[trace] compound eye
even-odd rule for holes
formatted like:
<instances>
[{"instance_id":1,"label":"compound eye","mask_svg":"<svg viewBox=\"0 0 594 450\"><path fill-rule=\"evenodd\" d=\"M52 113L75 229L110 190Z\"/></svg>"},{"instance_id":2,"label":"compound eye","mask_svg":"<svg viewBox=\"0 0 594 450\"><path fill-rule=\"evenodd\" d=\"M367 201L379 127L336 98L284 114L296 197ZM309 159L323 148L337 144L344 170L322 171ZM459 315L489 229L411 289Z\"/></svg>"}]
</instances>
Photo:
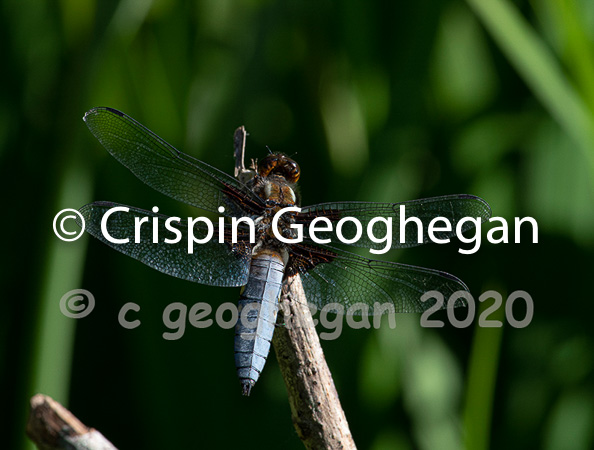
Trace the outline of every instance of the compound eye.
<instances>
[{"instance_id":1,"label":"compound eye","mask_svg":"<svg viewBox=\"0 0 594 450\"><path fill-rule=\"evenodd\" d=\"M287 159L284 166L285 178L290 182L297 182L300 176L300 168L298 164L293 160Z\"/></svg>"},{"instance_id":2,"label":"compound eye","mask_svg":"<svg viewBox=\"0 0 594 450\"><path fill-rule=\"evenodd\" d=\"M280 163L278 155L272 155L268 156L259 162L258 167L258 174L263 177L267 177Z\"/></svg>"}]
</instances>

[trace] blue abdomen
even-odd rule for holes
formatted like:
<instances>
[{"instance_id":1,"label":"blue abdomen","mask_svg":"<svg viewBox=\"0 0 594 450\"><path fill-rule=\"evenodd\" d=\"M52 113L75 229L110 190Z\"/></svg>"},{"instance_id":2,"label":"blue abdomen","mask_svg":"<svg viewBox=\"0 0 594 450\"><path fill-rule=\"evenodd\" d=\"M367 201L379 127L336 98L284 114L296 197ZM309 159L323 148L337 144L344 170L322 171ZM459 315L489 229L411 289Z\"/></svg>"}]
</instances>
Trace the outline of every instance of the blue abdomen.
<instances>
[{"instance_id":1,"label":"blue abdomen","mask_svg":"<svg viewBox=\"0 0 594 450\"><path fill-rule=\"evenodd\" d=\"M253 257L248 282L240 297L238 304L239 315L237 324L235 328L235 362L244 395L249 395L251 388L258 379L268 356L275 327L279 298L281 290L284 271L284 262L277 252L265 251Z\"/></svg>"}]
</instances>

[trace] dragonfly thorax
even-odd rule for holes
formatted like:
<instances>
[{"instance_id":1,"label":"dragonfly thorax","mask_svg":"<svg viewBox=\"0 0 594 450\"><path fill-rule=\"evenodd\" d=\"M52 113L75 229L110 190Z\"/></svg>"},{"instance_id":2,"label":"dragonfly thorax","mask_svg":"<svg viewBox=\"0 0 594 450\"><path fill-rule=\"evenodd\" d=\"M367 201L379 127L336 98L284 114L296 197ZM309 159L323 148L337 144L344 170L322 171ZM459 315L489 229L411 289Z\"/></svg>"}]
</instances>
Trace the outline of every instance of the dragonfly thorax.
<instances>
[{"instance_id":1,"label":"dragonfly thorax","mask_svg":"<svg viewBox=\"0 0 594 450\"><path fill-rule=\"evenodd\" d=\"M286 205L271 201L265 209L264 214L255 220L256 230L256 243L252 252L254 256L264 250L272 250L280 253L285 264L287 264L289 252L288 244L280 241L275 234L273 228L274 219L277 214L276 229L277 233L286 239L295 239L298 235L292 226L295 222L295 217L293 212L283 212L283 214L278 215L282 209L288 206L294 206L294 202Z\"/></svg>"},{"instance_id":2,"label":"dragonfly thorax","mask_svg":"<svg viewBox=\"0 0 594 450\"><path fill-rule=\"evenodd\" d=\"M269 156L260 162L258 173L254 178L251 188L255 194L265 201L266 206L262 215L255 220L256 228L256 243L252 252L254 256L262 251L272 250L280 253L285 264L288 262L289 249L287 244L280 241L274 232L273 227L274 219L284 207L297 206L297 197L294 190L295 182L299 175L299 167L295 162L284 156L275 154ZM295 222L294 213L286 212L278 216L276 230L283 238L290 239L296 238L296 231L292 226Z\"/></svg>"}]
</instances>

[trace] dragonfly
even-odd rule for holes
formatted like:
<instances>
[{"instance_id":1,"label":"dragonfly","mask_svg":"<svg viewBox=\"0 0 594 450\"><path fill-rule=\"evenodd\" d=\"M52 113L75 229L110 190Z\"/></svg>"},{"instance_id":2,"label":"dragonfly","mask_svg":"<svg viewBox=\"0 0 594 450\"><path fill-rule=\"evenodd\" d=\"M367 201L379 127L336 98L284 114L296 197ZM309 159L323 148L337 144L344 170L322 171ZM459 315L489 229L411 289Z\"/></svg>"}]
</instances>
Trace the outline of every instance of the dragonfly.
<instances>
[{"instance_id":1,"label":"dragonfly","mask_svg":"<svg viewBox=\"0 0 594 450\"><path fill-rule=\"evenodd\" d=\"M446 272L399 263L369 259L336 247L340 237L356 235L355 218L365 230L372 223L376 231L393 234L389 248L406 248L429 242L428 229L433 218L442 217L452 222L452 231L441 231L435 234L440 240L454 236L455 224L467 217L477 217L484 221L491 216L490 206L479 197L465 194L451 195L397 203L356 202L352 201L325 203L300 208L295 188L301 174L299 165L292 159L280 153L271 153L252 167L243 178L229 175L178 150L129 116L112 108L98 107L83 115L86 125L107 151L144 183L167 196L191 206L220 215L226 220L209 235L203 223L190 223L189 219L169 221L166 215L112 202L93 202L80 208L87 232L107 245L165 274L205 285L224 287L242 287L237 309L248 320L238 320L235 329L235 363L244 396L248 395L260 376L270 350L283 283L299 275L307 301L319 309L341 305L348 309L358 305L369 306L367 310L357 307L353 314L373 314L373 305L389 304L393 312L423 312L432 305L420 299L427 291L438 291L446 297L469 288L459 279ZM177 243L153 242L154 229L140 227L138 239L122 239L134 235L137 221L143 218L153 221L160 236L182 237ZM371 235L362 234L358 240L349 239L348 245L378 250L387 246ZM407 217L417 217L424 239L419 240L419 230L408 226L402 233L399 225L402 205ZM196 232L201 236L201 242L190 254L186 243ZM295 239L298 226L305 230L301 240ZM462 231L474 227L474 221L465 221ZM272 226L275 215L279 217L275 234ZM454 306L465 305L464 298L459 298ZM394 220L389 221L372 221L378 217ZM285 214L278 215L285 208L293 208ZM102 233L102 221L108 234ZM245 218L254 221L252 228Z\"/></svg>"}]
</instances>

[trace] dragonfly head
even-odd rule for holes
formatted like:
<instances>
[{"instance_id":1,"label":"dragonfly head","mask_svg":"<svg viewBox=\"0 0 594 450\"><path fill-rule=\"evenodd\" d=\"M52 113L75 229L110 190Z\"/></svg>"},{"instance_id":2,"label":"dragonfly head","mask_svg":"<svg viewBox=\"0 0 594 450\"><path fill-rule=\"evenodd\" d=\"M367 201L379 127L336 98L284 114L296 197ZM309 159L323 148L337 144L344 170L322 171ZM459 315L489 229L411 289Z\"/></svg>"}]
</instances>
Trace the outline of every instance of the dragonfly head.
<instances>
[{"instance_id":1,"label":"dragonfly head","mask_svg":"<svg viewBox=\"0 0 594 450\"><path fill-rule=\"evenodd\" d=\"M290 183L295 183L299 180L300 174L300 167L293 159L281 154L270 154L258 163L258 174L262 177L267 177L273 174L282 176Z\"/></svg>"}]
</instances>

